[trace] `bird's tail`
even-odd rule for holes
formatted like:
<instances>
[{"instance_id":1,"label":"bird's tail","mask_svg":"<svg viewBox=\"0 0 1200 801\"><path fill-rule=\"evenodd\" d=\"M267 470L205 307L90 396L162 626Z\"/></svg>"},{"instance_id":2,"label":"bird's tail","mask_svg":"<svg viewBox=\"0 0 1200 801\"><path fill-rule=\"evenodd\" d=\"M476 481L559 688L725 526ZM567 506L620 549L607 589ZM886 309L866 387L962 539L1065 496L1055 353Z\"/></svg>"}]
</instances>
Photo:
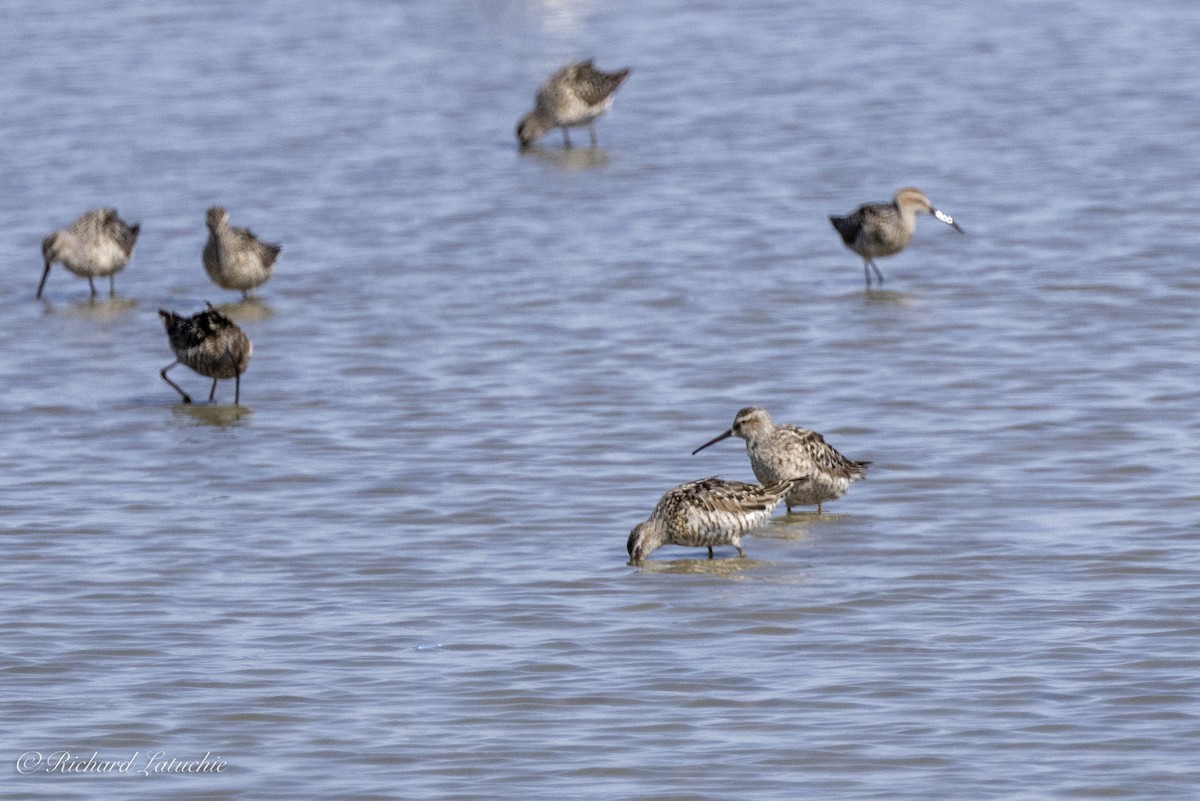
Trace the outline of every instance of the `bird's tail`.
<instances>
[{"instance_id":1,"label":"bird's tail","mask_svg":"<svg viewBox=\"0 0 1200 801\"><path fill-rule=\"evenodd\" d=\"M848 217L829 216L829 219L833 226L838 232L846 244L852 244L856 235L856 228Z\"/></svg>"},{"instance_id":2,"label":"bird's tail","mask_svg":"<svg viewBox=\"0 0 1200 801\"><path fill-rule=\"evenodd\" d=\"M140 222L127 227L119 226L116 232L116 237L120 246L127 257L131 255L135 244L140 232Z\"/></svg>"}]
</instances>

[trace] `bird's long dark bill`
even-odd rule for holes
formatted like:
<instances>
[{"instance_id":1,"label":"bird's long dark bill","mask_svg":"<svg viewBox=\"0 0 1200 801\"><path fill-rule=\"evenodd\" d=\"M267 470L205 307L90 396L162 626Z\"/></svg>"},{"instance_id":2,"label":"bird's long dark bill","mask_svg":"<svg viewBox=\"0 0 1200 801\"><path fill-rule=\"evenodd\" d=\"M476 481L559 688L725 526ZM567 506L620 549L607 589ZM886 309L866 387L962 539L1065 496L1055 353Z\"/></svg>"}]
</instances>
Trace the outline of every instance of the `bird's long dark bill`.
<instances>
[{"instance_id":1,"label":"bird's long dark bill","mask_svg":"<svg viewBox=\"0 0 1200 801\"><path fill-rule=\"evenodd\" d=\"M731 429L727 431L706 443L702 445L692 452L692 456L700 451L716 443L734 435Z\"/></svg>"},{"instance_id":2,"label":"bird's long dark bill","mask_svg":"<svg viewBox=\"0 0 1200 801\"><path fill-rule=\"evenodd\" d=\"M949 225L961 233L965 233L959 224L949 215L937 209L933 209L933 214L935 218Z\"/></svg>"},{"instance_id":3,"label":"bird's long dark bill","mask_svg":"<svg viewBox=\"0 0 1200 801\"><path fill-rule=\"evenodd\" d=\"M48 260L45 265L45 269L37 290L36 297L40 299L51 268L51 264Z\"/></svg>"}]
</instances>

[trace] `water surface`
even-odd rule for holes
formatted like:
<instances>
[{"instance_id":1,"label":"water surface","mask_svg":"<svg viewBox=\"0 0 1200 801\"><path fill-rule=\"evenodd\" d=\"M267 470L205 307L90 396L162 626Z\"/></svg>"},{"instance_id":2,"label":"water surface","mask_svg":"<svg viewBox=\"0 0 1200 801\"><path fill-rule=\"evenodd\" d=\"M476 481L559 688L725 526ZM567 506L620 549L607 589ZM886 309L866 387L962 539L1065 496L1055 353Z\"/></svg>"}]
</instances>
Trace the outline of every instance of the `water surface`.
<instances>
[{"instance_id":1,"label":"water surface","mask_svg":"<svg viewBox=\"0 0 1200 801\"><path fill-rule=\"evenodd\" d=\"M2 775L11 799L309 798L892 799L1195 798L1200 791L1200 635L1195 242L1200 20L1187 2L894 3L871 10L769 0L741 4L552 2L299 4L268 1L247 6L12 2L0 35L2 167L0 425ZM873 461L868 479L821 515L780 515L744 544L747 560L666 547L639 570L626 565L625 537L669 486L707 475L752 477L738 440L689 456L751 403L819 432L850 457ZM182 404L156 373L171 360L156 309L196 312L206 299L226 306L256 344L239 407ZM563 152L557 133L521 154L511 131L546 74L576 57L634 70L598 129L600 149ZM55 266L39 303L40 237L102 203L143 228L115 299L88 301L86 283ZM860 265L825 219L912 184L962 223L965 237L925 217L909 250L882 262L884 289L865 293ZM208 283L200 262L205 207L218 203L264 238L284 244L277 273L250 305ZM137 761L126 774L60 774L23 753ZM157 752L169 760L221 759L221 772L138 775ZM201 398L208 382L179 368L171 376Z\"/></svg>"}]
</instances>

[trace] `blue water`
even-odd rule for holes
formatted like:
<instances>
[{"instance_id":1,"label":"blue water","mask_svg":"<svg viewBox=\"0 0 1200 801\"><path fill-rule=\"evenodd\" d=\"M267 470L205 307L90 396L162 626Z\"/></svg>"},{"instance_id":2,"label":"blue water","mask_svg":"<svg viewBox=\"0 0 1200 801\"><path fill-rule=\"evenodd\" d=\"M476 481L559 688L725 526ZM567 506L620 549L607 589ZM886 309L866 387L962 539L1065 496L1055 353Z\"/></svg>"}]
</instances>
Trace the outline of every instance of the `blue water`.
<instances>
[{"instance_id":1,"label":"blue water","mask_svg":"<svg viewBox=\"0 0 1200 801\"><path fill-rule=\"evenodd\" d=\"M1188 2L892 3L877 7L800 3L396 2L205 4L13 2L0 29L1 186L0 505L0 795L7 799L1046 799L1193 799L1200 795L1200 490L1194 186L1200 157L1200 18ZM749 404L821 433L848 457L873 461L868 478L817 515L782 515L744 542L746 560L667 546L639 568L626 565L625 537L669 487L705 475L752 479L738 439L689 455ZM255 342L238 408L224 385L215 405L184 406L156 373L172 360L156 309L190 312L221 303ZM522 154L512 134L541 80L564 62L584 58L633 72L597 129L600 148L564 151L556 132ZM39 302L40 238L96 205L112 205L143 231L114 298L89 302L86 283L55 266ZM826 219L915 184L964 226L965 236L924 217L908 250L879 262L888 282L872 293ZM284 250L275 276L249 304L209 283L199 261L211 204ZM199 398L209 382L178 367L171 376Z\"/></svg>"}]
</instances>

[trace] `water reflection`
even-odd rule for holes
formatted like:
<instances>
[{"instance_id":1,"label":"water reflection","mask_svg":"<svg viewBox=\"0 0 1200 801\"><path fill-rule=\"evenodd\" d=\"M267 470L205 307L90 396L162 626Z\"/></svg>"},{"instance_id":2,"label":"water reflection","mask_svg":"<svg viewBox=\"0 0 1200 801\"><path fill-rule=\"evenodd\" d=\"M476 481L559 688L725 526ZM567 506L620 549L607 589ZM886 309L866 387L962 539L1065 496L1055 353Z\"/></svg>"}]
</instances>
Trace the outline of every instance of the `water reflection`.
<instances>
[{"instance_id":1,"label":"water reflection","mask_svg":"<svg viewBox=\"0 0 1200 801\"><path fill-rule=\"evenodd\" d=\"M223 427L235 424L252 413L250 408L242 405L211 403L176 403L171 406L171 411L174 421L183 423Z\"/></svg>"},{"instance_id":2,"label":"water reflection","mask_svg":"<svg viewBox=\"0 0 1200 801\"><path fill-rule=\"evenodd\" d=\"M845 516L826 513L818 515L815 510L809 511L797 511L785 516L773 518L770 524L753 532L753 536L772 539L794 541L811 539L814 525L836 521Z\"/></svg>"},{"instance_id":3,"label":"water reflection","mask_svg":"<svg viewBox=\"0 0 1200 801\"><path fill-rule=\"evenodd\" d=\"M521 155L536 158L560 168L571 170L585 170L597 168L607 165L609 161L609 152L602 148L578 148L549 147L533 145L520 151Z\"/></svg>"},{"instance_id":4,"label":"water reflection","mask_svg":"<svg viewBox=\"0 0 1200 801\"><path fill-rule=\"evenodd\" d=\"M44 301L47 315L60 311L83 318L101 322L111 320L134 309L138 302L131 298L110 298L91 297L75 301L57 308L49 301Z\"/></svg>"},{"instance_id":5,"label":"water reflection","mask_svg":"<svg viewBox=\"0 0 1200 801\"><path fill-rule=\"evenodd\" d=\"M866 288L863 293L864 301L868 303L885 304L890 304L906 307L913 305L913 297L911 293L892 290L888 290L872 288Z\"/></svg>"},{"instance_id":6,"label":"water reflection","mask_svg":"<svg viewBox=\"0 0 1200 801\"><path fill-rule=\"evenodd\" d=\"M274 316L274 310L264 302L255 296L230 303L214 304L218 310L238 323L247 322L258 322Z\"/></svg>"},{"instance_id":7,"label":"water reflection","mask_svg":"<svg viewBox=\"0 0 1200 801\"><path fill-rule=\"evenodd\" d=\"M661 574L706 574L720 576L733 576L766 566L767 562L749 557L744 558L734 555L726 557L717 556L710 560L706 555L701 558L692 558L647 560L634 566L642 572Z\"/></svg>"}]
</instances>

